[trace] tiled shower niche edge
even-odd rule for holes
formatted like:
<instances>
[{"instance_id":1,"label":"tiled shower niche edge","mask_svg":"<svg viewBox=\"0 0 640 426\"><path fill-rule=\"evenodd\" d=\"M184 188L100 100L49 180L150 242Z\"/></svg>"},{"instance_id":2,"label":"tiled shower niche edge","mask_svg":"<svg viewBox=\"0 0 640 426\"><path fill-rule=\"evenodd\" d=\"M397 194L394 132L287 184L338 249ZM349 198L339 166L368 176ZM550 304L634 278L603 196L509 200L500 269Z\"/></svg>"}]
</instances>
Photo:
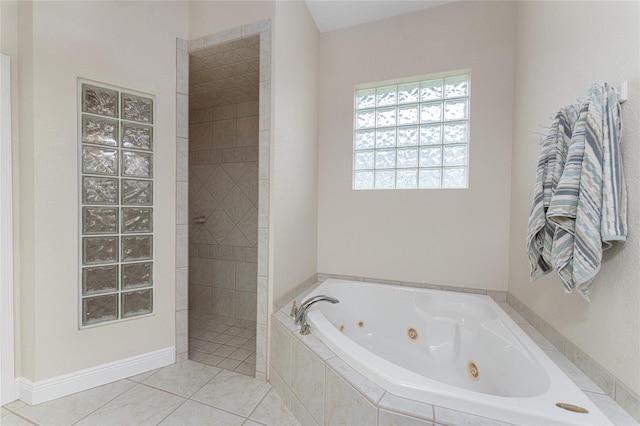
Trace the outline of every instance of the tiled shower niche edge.
<instances>
[{"instance_id":1,"label":"tiled shower niche edge","mask_svg":"<svg viewBox=\"0 0 640 426\"><path fill-rule=\"evenodd\" d=\"M82 79L78 79L79 218L79 328L85 328L153 315L154 297L153 273L154 225L154 124L155 96L115 86Z\"/></svg>"}]
</instances>

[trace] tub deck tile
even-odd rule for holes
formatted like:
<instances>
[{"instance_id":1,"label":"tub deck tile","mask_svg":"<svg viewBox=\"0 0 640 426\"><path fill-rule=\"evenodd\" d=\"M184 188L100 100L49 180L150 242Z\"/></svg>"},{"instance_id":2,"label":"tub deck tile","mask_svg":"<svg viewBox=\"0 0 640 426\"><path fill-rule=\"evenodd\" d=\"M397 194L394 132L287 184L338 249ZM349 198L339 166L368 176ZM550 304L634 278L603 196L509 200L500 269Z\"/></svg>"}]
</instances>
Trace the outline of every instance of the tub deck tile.
<instances>
[{"instance_id":1,"label":"tub deck tile","mask_svg":"<svg viewBox=\"0 0 640 426\"><path fill-rule=\"evenodd\" d=\"M324 415L327 411L324 405L325 393L325 362L318 357L300 340L292 339L291 386L292 393L297 396L300 401L319 425L325 423Z\"/></svg>"},{"instance_id":2,"label":"tub deck tile","mask_svg":"<svg viewBox=\"0 0 640 426\"><path fill-rule=\"evenodd\" d=\"M598 393L586 392L585 393L611 421L615 425L625 426L638 425L638 423L608 395L603 395Z\"/></svg>"},{"instance_id":3,"label":"tub deck tile","mask_svg":"<svg viewBox=\"0 0 640 426\"><path fill-rule=\"evenodd\" d=\"M497 302L500 307L510 316L513 321L520 325L521 324L529 324L526 319L519 314L516 310L507 303L505 302Z\"/></svg>"},{"instance_id":4,"label":"tub deck tile","mask_svg":"<svg viewBox=\"0 0 640 426\"><path fill-rule=\"evenodd\" d=\"M326 375L325 410L326 415L324 420L324 424L329 426L334 425L375 425L377 422L377 410L376 406L372 404L359 392L330 368L326 368Z\"/></svg>"},{"instance_id":5,"label":"tub deck tile","mask_svg":"<svg viewBox=\"0 0 640 426\"><path fill-rule=\"evenodd\" d=\"M442 407L434 406L435 422L439 424L454 425L471 425L494 426L512 426L514 424L502 422L498 420L488 418L467 413L449 409Z\"/></svg>"},{"instance_id":6,"label":"tub deck tile","mask_svg":"<svg viewBox=\"0 0 640 426\"><path fill-rule=\"evenodd\" d=\"M430 421L426 420L408 416L385 410L379 408L378 413L378 426L399 426L397 425L406 426L431 426L434 424Z\"/></svg>"},{"instance_id":7,"label":"tub deck tile","mask_svg":"<svg viewBox=\"0 0 640 426\"><path fill-rule=\"evenodd\" d=\"M533 326L526 324L519 324L520 327L541 349L546 350L558 351L558 349L545 337L537 330Z\"/></svg>"},{"instance_id":8,"label":"tub deck tile","mask_svg":"<svg viewBox=\"0 0 640 426\"><path fill-rule=\"evenodd\" d=\"M603 394L606 393L574 364L561 353L553 350L547 350L543 348L546 355L583 391L587 391L595 393Z\"/></svg>"},{"instance_id":9,"label":"tub deck tile","mask_svg":"<svg viewBox=\"0 0 640 426\"><path fill-rule=\"evenodd\" d=\"M292 341L291 334L280 321L273 321L271 328L271 338L272 342L270 350L271 350L270 362L275 371L282 377L287 385L291 385L291 361Z\"/></svg>"},{"instance_id":10,"label":"tub deck tile","mask_svg":"<svg viewBox=\"0 0 640 426\"><path fill-rule=\"evenodd\" d=\"M271 365L269 368L269 382L278 394L288 408L291 409L291 403L292 393L290 387L284 381Z\"/></svg>"},{"instance_id":11,"label":"tub deck tile","mask_svg":"<svg viewBox=\"0 0 640 426\"><path fill-rule=\"evenodd\" d=\"M293 319L286 314L285 314L282 310L272 315L276 319L286 328L291 332L299 330L300 326L295 325Z\"/></svg>"},{"instance_id":12,"label":"tub deck tile","mask_svg":"<svg viewBox=\"0 0 640 426\"><path fill-rule=\"evenodd\" d=\"M291 410L294 416L302 425L307 426L318 426L318 424L311 414L307 410L304 406L298 399L295 395L292 395L291 400Z\"/></svg>"},{"instance_id":13,"label":"tub deck tile","mask_svg":"<svg viewBox=\"0 0 640 426\"><path fill-rule=\"evenodd\" d=\"M351 367L344 361L338 357L335 357L327 361L328 366L332 369L360 392L368 399L375 404L379 402L385 393L384 389L379 386L361 374Z\"/></svg>"},{"instance_id":14,"label":"tub deck tile","mask_svg":"<svg viewBox=\"0 0 640 426\"><path fill-rule=\"evenodd\" d=\"M387 392L384 395L380 401L379 407L414 417L418 417L423 419L430 420L434 420L434 409L433 405L396 396Z\"/></svg>"},{"instance_id":15,"label":"tub deck tile","mask_svg":"<svg viewBox=\"0 0 640 426\"><path fill-rule=\"evenodd\" d=\"M401 285L405 287L410 287L427 289L436 290L442 290L442 285L430 284L423 283L409 282L402 282Z\"/></svg>"},{"instance_id":16,"label":"tub deck tile","mask_svg":"<svg viewBox=\"0 0 640 426\"><path fill-rule=\"evenodd\" d=\"M335 358L336 356L333 352L316 337L312 335L305 336L301 335L297 331L293 333L294 337L300 340L305 344L320 358L324 361Z\"/></svg>"}]
</instances>

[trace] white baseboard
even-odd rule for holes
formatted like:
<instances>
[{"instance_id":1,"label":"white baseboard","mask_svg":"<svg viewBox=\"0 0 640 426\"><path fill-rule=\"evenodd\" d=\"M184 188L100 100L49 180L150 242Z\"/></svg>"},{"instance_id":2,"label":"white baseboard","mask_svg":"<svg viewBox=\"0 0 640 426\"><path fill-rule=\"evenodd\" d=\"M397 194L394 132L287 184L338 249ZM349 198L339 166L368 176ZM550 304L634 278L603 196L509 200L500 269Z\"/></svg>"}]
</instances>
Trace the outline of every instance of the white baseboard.
<instances>
[{"instance_id":1,"label":"white baseboard","mask_svg":"<svg viewBox=\"0 0 640 426\"><path fill-rule=\"evenodd\" d=\"M162 349L91 368L36 382L20 377L15 380L19 399L31 405L38 404L109 383L175 363L175 346Z\"/></svg>"}]
</instances>

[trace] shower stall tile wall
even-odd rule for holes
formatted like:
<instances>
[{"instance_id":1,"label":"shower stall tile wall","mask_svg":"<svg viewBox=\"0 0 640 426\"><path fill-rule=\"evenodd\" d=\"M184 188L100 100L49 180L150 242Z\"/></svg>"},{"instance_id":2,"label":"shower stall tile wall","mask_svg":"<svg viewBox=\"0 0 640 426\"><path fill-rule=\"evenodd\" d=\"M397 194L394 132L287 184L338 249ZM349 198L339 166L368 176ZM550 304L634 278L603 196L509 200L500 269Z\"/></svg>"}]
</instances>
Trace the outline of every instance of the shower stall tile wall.
<instances>
[{"instance_id":1,"label":"shower stall tile wall","mask_svg":"<svg viewBox=\"0 0 640 426\"><path fill-rule=\"evenodd\" d=\"M237 318L256 320L258 217L258 102L252 101L190 111L189 186L189 306L196 312L218 314Z\"/></svg>"}]
</instances>

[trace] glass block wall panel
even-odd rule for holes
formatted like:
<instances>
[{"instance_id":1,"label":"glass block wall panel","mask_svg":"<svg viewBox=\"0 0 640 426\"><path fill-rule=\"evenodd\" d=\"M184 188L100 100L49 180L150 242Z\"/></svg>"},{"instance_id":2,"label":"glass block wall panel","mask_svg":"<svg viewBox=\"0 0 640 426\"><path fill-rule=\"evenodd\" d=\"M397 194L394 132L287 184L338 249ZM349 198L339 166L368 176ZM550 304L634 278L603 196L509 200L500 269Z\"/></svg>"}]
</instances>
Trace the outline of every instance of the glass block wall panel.
<instances>
[{"instance_id":1,"label":"glass block wall panel","mask_svg":"<svg viewBox=\"0 0 640 426\"><path fill-rule=\"evenodd\" d=\"M118 317L118 294L109 294L92 297L87 297L82 299L82 325L89 325L116 320Z\"/></svg>"},{"instance_id":2,"label":"glass block wall panel","mask_svg":"<svg viewBox=\"0 0 640 426\"><path fill-rule=\"evenodd\" d=\"M360 90L356 91L356 109L360 109L369 108L375 107L376 99L376 89L375 88L371 89Z\"/></svg>"},{"instance_id":3,"label":"glass block wall panel","mask_svg":"<svg viewBox=\"0 0 640 426\"><path fill-rule=\"evenodd\" d=\"M100 87L83 84L82 87L82 111L88 113L112 117L118 117L118 91L102 87Z\"/></svg>"},{"instance_id":4,"label":"glass block wall panel","mask_svg":"<svg viewBox=\"0 0 640 426\"><path fill-rule=\"evenodd\" d=\"M152 177L152 154L129 151L122 151L123 164L122 167L122 176L128 176L150 178Z\"/></svg>"},{"instance_id":5,"label":"glass block wall panel","mask_svg":"<svg viewBox=\"0 0 640 426\"><path fill-rule=\"evenodd\" d=\"M419 102L420 86L419 82L412 82L414 83L402 84L398 84L398 104L415 103Z\"/></svg>"},{"instance_id":6,"label":"glass block wall panel","mask_svg":"<svg viewBox=\"0 0 640 426\"><path fill-rule=\"evenodd\" d=\"M117 175L118 171L118 151L116 150L90 146L83 146L82 153L82 159L83 173L88 174L94 174Z\"/></svg>"},{"instance_id":7,"label":"glass block wall panel","mask_svg":"<svg viewBox=\"0 0 640 426\"><path fill-rule=\"evenodd\" d=\"M396 184L397 188L408 189L418 188L417 181L418 172L417 168L412 170L399 170L397 173L397 180Z\"/></svg>"},{"instance_id":8,"label":"glass block wall panel","mask_svg":"<svg viewBox=\"0 0 640 426\"><path fill-rule=\"evenodd\" d=\"M122 146L125 148L129 148L145 150L152 150L153 129L150 126L133 124L124 122L122 130Z\"/></svg>"},{"instance_id":9,"label":"glass block wall panel","mask_svg":"<svg viewBox=\"0 0 640 426\"><path fill-rule=\"evenodd\" d=\"M154 98L99 84L79 82L79 93L81 105L78 120L79 161L81 210L80 221L80 240L81 264L79 276L80 286L80 323L82 327L112 322L153 313L153 238Z\"/></svg>"},{"instance_id":10,"label":"glass block wall panel","mask_svg":"<svg viewBox=\"0 0 640 426\"><path fill-rule=\"evenodd\" d=\"M148 233L153 231L153 210L150 208L122 208L122 233Z\"/></svg>"},{"instance_id":11,"label":"glass block wall panel","mask_svg":"<svg viewBox=\"0 0 640 426\"><path fill-rule=\"evenodd\" d=\"M442 77L417 78L413 81L356 89L354 97L354 130L353 189L404 189L467 188L469 131L470 75L466 72Z\"/></svg>"},{"instance_id":12,"label":"glass block wall panel","mask_svg":"<svg viewBox=\"0 0 640 426\"><path fill-rule=\"evenodd\" d=\"M142 263L134 263L122 265L122 285L123 289L131 289L143 287L148 287L152 285L152 280L153 272L152 263L148 262Z\"/></svg>"},{"instance_id":13,"label":"glass block wall panel","mask_svg":"<svg viewBox=\"0 0 640 426\"><path fill-rule=\"evenodd\" d=\"M411 126L407 127L399 127L397 130L397 147L408 146L413 146L418 145L418 140L419 132L417 126Z\"/></svg>"},{"instance_id":14,"label":"glass block wall panel","mask_svg":"<svg viewBox=\"0 0 640 426\"><path fill-rule=\"evenodd\" d=\"M152 99L129 94L124 93L122 96L122 101L123 119L133 121L147 123L153 123L153 103Z\"/></svg>"},{"instance_id":15,"label":"glass block wall panel","mask_svg":"<svg viewBox=\"0 0 640 426\"><path fill-rule=\"evenodd\" d=\"M152 253L152 236L127 236L122 238L122 257L123 261L151 259Z\"/></svg>"},{"instance_id":16,"label":"glass block wall panel","mask_svg":"<svg viewBox=\"0 0 640 426\"><path fill-rule=\"evenodd\" d=\"M356 171L355 176L354 189L374 189L374 172L370 171Z\"/></svg>"},{"instance_id":17,"label":"glass block wall panel","mask_svg":"<svg viewBox=\"0 0 640 426\"><path fill-rule=\"evenodd\" d=\"M101 178L95 177L87 176L82 179L83 184L82 191L82 202L86 204L118 204L118 179Z\"/></svg>"},{"instance_id":18,"label":"glass block wall panel","mask_svg":"<svg viewBox=\"0 0 640 426\"><path fill-rule=\"evenodd\" d=\"M116 120L86 115L82 117L82 142L89 143L113 146L117 146L118 140L118 128L119 124L117 120Z\"/></svg>"},{"instance_id":19,"label":"glass block wall panel","mask_svg":"<svg viewBox=\"0 0 640 426\"><path fill-rule=\"evenodd\" d=\"M375 138L376 136L375 131L368 130L366 131L360 131L356 132L356 139L355 144L357 150L374 148L375 142Z\"/></svg>"},{"instance_id":20,"label":"glass block wall panel","mask_svg":"<svg viewBox=\"0 0 640 426\"><path fill-rule=\"evenodd\" d=\"M85 237L83 240L83 264L95 264L112 263L118 261L118 237Z\"/></svg>"},{"instance_id":21,"label":"glass block wall panel","mask_svg":"<svg viewBox=\"0 0 640 426\"><path fill-rule=\"evenodd\" d=\"M395 189L395 171L376 171L375 176L375 189Z\"/></svg>"},{"instance_id":22,"label":"glass block wall panel","mask_svg":"<svg viewBox=\"0 0 640 426\"><path fill-rule=\"evenodd\" d=\"M141 205L150 206L153 202L153 181L137 180L129 180L123 179L122 182L121 202L125 205Z\"/></svg>"},{"instance_id":23,"label":"glass block wall panel","mask_svg":"<svg viewBox=\"0 0 640 426\"><path fill-rule=\"evenodd\" d=\"M82 295L90 295L108 292L113 292L118 290L118 265L105 266L87 267L82 269Z\"/></svg>"},{"instance_id":24,"label":"glass block wall panel","mask_svg":"<svg viewBox=\"0 0 640 426\"><path fill-rule=\"evenodd\" d=\"M83 207L82 222L83 232L86 234L100 234L109 233L113 234L118 232L118 208L87 207Z\"/></svg>"},{"instance_id":25,"label":"glass block wall panel","mask_svg":"<svg viewBox=\"0 0 640 426\"><path fill-rule=\"evenodd\" d=\"M127 318L137 316L148 314L152 312L153 301L152 299L153 295L151 289L144 289L146 290L141 290L122 293L122 314L123 318Z\"/></svg>"}]
</instances>

